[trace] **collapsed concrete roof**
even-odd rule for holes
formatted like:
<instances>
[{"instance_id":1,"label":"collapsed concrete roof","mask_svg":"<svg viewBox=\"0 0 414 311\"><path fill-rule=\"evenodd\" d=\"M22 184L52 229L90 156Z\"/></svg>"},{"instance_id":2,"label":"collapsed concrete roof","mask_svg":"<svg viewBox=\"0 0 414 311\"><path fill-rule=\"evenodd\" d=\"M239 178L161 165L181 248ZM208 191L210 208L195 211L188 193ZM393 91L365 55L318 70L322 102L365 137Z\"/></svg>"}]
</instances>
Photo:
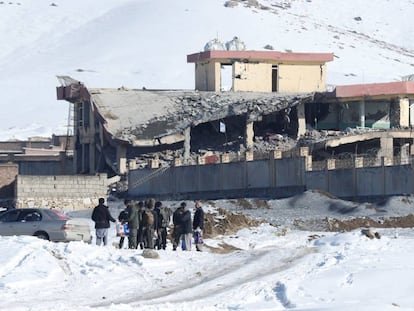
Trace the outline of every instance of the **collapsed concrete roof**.
<instances>
[{"instance_id":1,"label":"collapsed concrete roof","mask_svg":"<svg viewBox=\"0 0 414 311\"><path fill-rule=\"evenodd\" d=\"M147 146L173 143L184 140L183 130L203 123L223 119L230 116L245 115L252 121L257 120L259 116L265 115L295 106L300 103L313 100L313 93L297 94L262 93L250 92L224 92L220 93L212 92L157 90L135 90L122 88L118 89L88 89L90 96L100 115L104 118L106 130L111 134L113 138L129 142L135 146Z\"/></svg>"}]
</instances>

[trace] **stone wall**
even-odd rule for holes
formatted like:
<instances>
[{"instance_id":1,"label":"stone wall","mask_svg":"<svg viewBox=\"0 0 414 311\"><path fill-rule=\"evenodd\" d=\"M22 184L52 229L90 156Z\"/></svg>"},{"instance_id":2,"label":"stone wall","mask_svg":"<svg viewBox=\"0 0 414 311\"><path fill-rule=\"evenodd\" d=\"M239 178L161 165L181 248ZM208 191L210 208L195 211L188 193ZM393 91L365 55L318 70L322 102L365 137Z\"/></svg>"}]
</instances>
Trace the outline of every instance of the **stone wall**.
<instances>
[{"instance_id":1,"label":"stone wall","mask_svg":"<svg viewBox=\"0 0 414 311\"><path fill-rule=\"evenodd\" d=\"M35 207L55 208L67 210L76 210L92 208L96 206L100 197L106 198L107 194L108 181L106 173L92 176L88 175L74 175L70 176L66 175L52 176L38 176L18 175L16 185L16 207Z\"/></svg>"},{"instance_id":2,"label":"stone wall","mask_svg":"<svg viewBox=\"0 0 414 311\"><path fill-rule=\"evenodd\" d=\"M15 192L15 181L18 174L18 164L0 164L0 206L9 206L13 204Z\"/></svg>"}]
</instances>

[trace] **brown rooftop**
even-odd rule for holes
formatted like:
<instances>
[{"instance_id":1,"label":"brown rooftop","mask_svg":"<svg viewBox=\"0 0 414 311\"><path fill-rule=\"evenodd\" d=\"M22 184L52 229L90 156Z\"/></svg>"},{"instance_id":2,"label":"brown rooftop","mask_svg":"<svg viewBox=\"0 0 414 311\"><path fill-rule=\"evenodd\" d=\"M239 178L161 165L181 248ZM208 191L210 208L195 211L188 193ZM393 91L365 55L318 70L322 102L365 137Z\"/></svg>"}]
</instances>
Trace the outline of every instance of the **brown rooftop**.
<instances>
[{"instance_id":1,"label":"brown rooftop","mask_svg":"<svg viewBox=\"0 0 414 311\"><path fill-rule=\"evenodd\" d=\"M402 81L398 82L380 83L365 84L353 85L337 86L335 91L338 98L363 97L372 96L391 95L414 94L414 81Z\"/></svg>"},{"instance_id":2,"label":"brown rooftop","mask_svg":"<svg viewBox=\"0 0 414 311\"><path fill-rule=\"evenodd\" d=\"M296 53L288 52L266 51L240 51L218 50L214 50L210 51L206 51L187 55L187 63L194 63L210 59L237 59L257 61L259 60L266 61L294 62L327 62L333 60L333 53Z\"/></svg>"}]
</instances>

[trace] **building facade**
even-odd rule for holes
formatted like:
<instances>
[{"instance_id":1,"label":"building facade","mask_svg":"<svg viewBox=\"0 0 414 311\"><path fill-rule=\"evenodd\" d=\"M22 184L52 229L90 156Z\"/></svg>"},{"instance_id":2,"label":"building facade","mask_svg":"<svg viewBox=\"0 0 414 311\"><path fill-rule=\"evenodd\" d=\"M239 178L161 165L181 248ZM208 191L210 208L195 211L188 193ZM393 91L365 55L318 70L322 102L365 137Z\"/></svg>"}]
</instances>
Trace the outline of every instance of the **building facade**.
<instances>
[{"instance_id":1,"label":"building facade","mask_svg":"<svg viewBox=\"0 0 414 311\"><path fill-rule=\"evenodd\" d=\"M297 138L306 132L305 111L305 102L311 101L314 92L326 90L326 62L333 61L333 53L286 53L270 51L226 51L209 51L187 55L188 63L195 63L196 90L186 91L162 91L127 89L88 89L81 82L68 77L58 77L62 85L56 89L58 99L65 100L73 104L74 122L74 173L90 174L102 172L109 174L126 174L129 169L134 169L143 165L137 158L146 154L168 151L170 159L180 153L185 163L191 163L191 153L204 153L207 146L226 145L225 150L230 149L230 145L242 145L244 149L251 150L254 144L255 136L278 132ZM157 165L157 155L149 156L151 165ZM224 88L226 76L229 82L229 88Z\"/></svg>"},{"instance_id":2,"label":"building facade","mask_svg":"<svg viewBox=\"0 0 414 311\"><path fill-rule=\"evenodd\" d=\"M195 63L195 89L201 91L205 91L264 92L295 93L318 92L322 92L326 90L326 63L333 60L333 53L287 53L272 51L246 51L212 50L191 54L187 56L187 62L191 63Z\"/></svg>"},{"instance_id":3,"label":"building facade","mask_svg":"<svg viewBox=\"0 0 414 311\"><path fill-rule=\"evenodd\" d=\"M306 106L307 119L313 128L320 130L336 129L341 130L348 128L368 128L377 129L408 128L413 126L414 122L414 81L398 81L400 82L378 83L353 85L337 86L333 92L320 94L314 102Z\"/></svg>"}]
</instances>

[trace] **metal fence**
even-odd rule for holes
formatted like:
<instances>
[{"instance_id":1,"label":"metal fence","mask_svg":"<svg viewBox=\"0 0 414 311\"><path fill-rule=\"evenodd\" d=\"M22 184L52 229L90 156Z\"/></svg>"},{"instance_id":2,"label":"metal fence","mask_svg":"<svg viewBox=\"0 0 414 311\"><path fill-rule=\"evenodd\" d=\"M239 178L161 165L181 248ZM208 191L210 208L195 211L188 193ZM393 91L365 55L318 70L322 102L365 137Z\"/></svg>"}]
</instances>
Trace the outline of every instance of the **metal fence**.
<instances>
[{"instance_id":1,"label":"metal fence","mask_svg":"<svg viewBox=\"0 0 414 311\"><path fill-rule=\"evenodd\" d=\"M311 171L316 171L334 169L347 169L359 167L371 167L390 166L409 165L414 166L414 156L404 157L383 158L373 157L366 157L358 155L358 156L346 159L340 159L334 158L321 161L312 161Z\"/></svg>"}]
</instances>

